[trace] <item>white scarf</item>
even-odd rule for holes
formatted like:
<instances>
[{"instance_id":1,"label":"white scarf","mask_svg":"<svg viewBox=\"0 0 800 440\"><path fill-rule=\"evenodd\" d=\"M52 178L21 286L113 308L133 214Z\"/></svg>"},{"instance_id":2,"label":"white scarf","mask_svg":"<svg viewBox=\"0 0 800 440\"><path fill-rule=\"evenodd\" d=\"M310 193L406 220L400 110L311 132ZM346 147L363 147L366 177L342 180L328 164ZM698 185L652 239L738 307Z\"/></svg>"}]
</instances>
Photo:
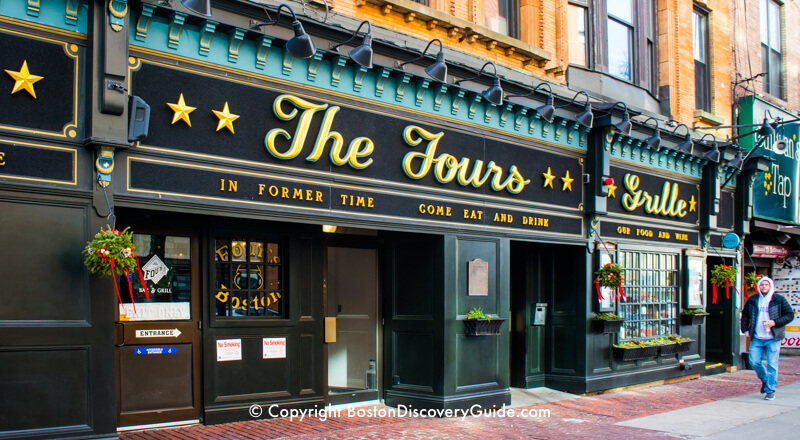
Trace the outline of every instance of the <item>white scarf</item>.
<instances>
[{"instance_id":1,"label":"white scarf","mask_svg":"<svg viewBox=\"0 0 800 440\"><path fill-rule=\"evenodd\" d=\"M757 304L759 312L758 315L758 320L756 324L756 333L755 337L759 339L770 340L775 338L771 331L766 329L764 322L770 320L769 313L769 305L774 293L774 284L771 278L763 277L758 281L759 292L759 296ZM760 293L760 284L767 281L771 287L766 295Z\"/></svg>"}]
</instances>

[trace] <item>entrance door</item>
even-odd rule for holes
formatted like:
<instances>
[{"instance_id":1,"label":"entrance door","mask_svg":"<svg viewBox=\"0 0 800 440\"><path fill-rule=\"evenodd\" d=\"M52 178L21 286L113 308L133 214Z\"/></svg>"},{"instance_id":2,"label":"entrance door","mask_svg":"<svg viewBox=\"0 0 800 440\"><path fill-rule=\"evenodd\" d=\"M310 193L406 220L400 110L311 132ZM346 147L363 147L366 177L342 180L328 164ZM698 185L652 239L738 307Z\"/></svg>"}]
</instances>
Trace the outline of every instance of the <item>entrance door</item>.
<instances>
[{"instance_id":1,"label":"entrance door","mask_svg":"<svg viewBox=\"0 0 800 440\"><path fill-rule=\"evenodd\" d=\"M201 403L200 394L200 314L197 240L191 237L161 234L134 234L135 253L139 258L149 295L148 299L138 274L132 274L132 300L127 277L121 275L118 282L121 301L116 324L118 407L118 427L199 420Z\"/></svg>"},{"instance_id":2,"label":"entrance door","mask_svg":"<svg viewBox=\"0 0 800 440\"><path fill-rule=\"evenodd\" d=\"M706 337L705 356L708 364L720 363L733 364L733 347L732 340L734 329L733 307L737 293L732 285L729 293L730 299L726 298L725 288L718 288L717 302L713 303L713 287L709 275L706 287L706 311L710 314L706 318ZM711 268L718 264L723 264L725 260L715 257L708 257L708 267Z\"/></svg>"},{"instance_id":3,"label":"entrance door","mask_svg":"<svg viewBox=\"0 0 800 440\"><path fill-rule=\"evenodd\" d=\"M378 317L378 303L377 250L373 248L327 247L327 310L326 317L336 319L336 341L327 344L327 379L329 403L336 404L378 399L378 393Z\"/></svg>"}]
</instances>

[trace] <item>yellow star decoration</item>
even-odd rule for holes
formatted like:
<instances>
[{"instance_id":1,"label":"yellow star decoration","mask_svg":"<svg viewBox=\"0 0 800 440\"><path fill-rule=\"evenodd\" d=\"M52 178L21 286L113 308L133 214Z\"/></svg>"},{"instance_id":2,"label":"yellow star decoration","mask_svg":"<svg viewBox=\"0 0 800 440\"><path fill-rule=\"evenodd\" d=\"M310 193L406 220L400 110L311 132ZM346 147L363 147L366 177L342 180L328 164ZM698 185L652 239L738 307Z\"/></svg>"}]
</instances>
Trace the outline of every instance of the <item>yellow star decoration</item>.
<instances>
[{"instance_id":1,"label":"yellow star decoration","mask_svg":"<svg viewBox=\"0 0 800 440\"><path fill-rule=\"evenodd\" d=\"M569 172L567 169L565 177L560 177L563 182L562 192L567 190L572 191L572 186L571 186L574 179L570 178Z\"/></svg>"},{"instance_id":2,"label":"yellow star decoration","mask_svg":"<svg viewBox=\"0 0 800 440\"><path fill-rule=\"evenodd\" d=\"M24 60L21 69L17 72L9 70L5 70L15 81L15 83L11 93L13 94L24 89L35 99L37 98L33 86L33 84L44 78L41 76L33 75L29 72L26 59Z\"/></svg>"},{"instance_id":3,"label":"yellow star decoration","mask_svg":"<svg viewBox=\"0 0 800 440\"><path fill-rule=\"evenodd\" d=\"M545 179L543 187L545 187L549 186L553 189L553 183L552 183L556 176L552 174L551 173L551 167L548 167L547 172L542 174L543 175Z\"/></svg>"},{"instance_id":4,"label":"yellow star decoration","mask_svg":"<svg viewBox=\"0 0 800 440\"><path fill-rule=\"evenodd\" d=\"M191 127L191 122L188 114L195 110L195 107L187 106L185 102L183 94L181 93L177 104L167 103L167 104L175 113L171 124L175 124L179 120L184 120L187 125Z\"/></svg>"},{"instance_id":5,"label":"yellow star decoration","mask_svg":"<svg viewBox=\"0 0 800 440\"><path fill-rule=\"evenodd\" d=\"M696 203L694 196L692 195L690 200L689 203L689 212L693 212L696 211Z\"/></svg>"},{"instance_id":6,"label":"yellow star decoration","mask_svg":"<svg viewBox=\"0 0 800 440\"><path fill-rule=\"evenodd\" d=\"M615 198L615 191L617 188L617 186L612 184L608 185L608 196L606 197L611 197Z\"/></svg>"},{"instance_id":7,"label":"yellow star decoration","mask_svg":"<svg viewBox=\"0 0 800 440\"><path fill-rule=\"evenodd\" d=\"M213 110L212 111L219 119L218 125L216 131L218 131L225 127L229 129L231 133L234 133L233 122L241 116L234 114L230 113L229 109L228 102L225 102L223 111L219 111Z\"/></svg>"}]
</instances>

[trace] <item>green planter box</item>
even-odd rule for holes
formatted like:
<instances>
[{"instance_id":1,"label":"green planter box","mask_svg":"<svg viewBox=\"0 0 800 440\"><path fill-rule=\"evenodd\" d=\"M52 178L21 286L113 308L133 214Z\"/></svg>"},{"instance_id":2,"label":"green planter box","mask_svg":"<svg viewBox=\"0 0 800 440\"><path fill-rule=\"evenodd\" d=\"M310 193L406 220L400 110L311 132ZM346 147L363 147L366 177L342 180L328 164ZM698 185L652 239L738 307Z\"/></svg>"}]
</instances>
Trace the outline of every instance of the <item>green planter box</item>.
<instances>
[{"instance_id":1,"label":"green planter box","mask_svg":"<svg viewBox=\"0 0 800 440\"><path fill-rule=\"evenodd\" d=\"M502 325L506 320L506 318L492 318L491 320L481 319L467 319L463 320L465 327L465 336L478 336L499 335Z\"/></svg>"},{"instance_id":2,"label":"green planter box","mask_svg":"<svg viewBox=\"0 0 800 440\"><path fill-rule=\"evenodd\" d=\"M659 346L636 347L628 348L616 347L612 346L612 348L615 359L622 361L628 361L653 358L657 357L659 353Z\"/></svg>"},{"instance_id":3,"label":"green planter box","mask_svg":"<svg viewBox=\"0 0 800 440\"><path fill-rule=\"evenodd\" d=\"M607 334L608 333L618 333L624 320L612 320L592 319L592 328L594 332Z\"/></svg>"},{"instance_id":4,"label":"green planter box","mask_svg":"<svg viewBox=\"0 0 800 440\"><path fill-rule=\"evenodd\" d=\"M693 326L703 324L705 317L709 315L708 313L700 314L689 314L681 313L681 325L691 325Z\"/></svg>"}]
</instances>

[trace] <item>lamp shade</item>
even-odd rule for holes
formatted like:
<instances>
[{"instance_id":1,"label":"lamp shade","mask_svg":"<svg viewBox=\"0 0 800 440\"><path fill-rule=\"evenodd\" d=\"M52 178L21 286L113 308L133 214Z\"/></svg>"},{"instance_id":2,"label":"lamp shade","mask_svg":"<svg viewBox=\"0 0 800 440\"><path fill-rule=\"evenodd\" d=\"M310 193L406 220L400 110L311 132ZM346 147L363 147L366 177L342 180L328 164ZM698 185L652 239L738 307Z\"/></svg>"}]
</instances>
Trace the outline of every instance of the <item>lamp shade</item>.
<instances>
[{"instance_id":1,"label":"lamp shade","mask_svg":"<svg viewBox=\"0 0 800 440\"><path fill-rule=\"evenodd\" d=\"M545 104L536 108L536 112L545 120L549 123L552 123L554 117L554 113L555 109L549 96L548 96L547 100Z\"/></svg>"},{"instance_id":2,"label":"lamp shade","mask_svg":"<svg viewBox=\"0 0 800 440\"><path fill-rule=\"evenodd\" d=\"M623 114L623 118L621 122L614 124L616 130L625 135L629 135L631 131L632 125L630 121L630 117L627 111Z\"/></svg>"},{"instance_id":3,"label":"lamp shade","mask_svg":"<svg viewBox=\"0 0 800 440\"><path fill-rule=\"evenodd\" d=\"M720 156L721 154L716 143L716 141L713 145L713 148L704 154L704 157L710 161L715 163L719 162Z\"/></svg>"},{"instance_id":4,"label":"lamp shade","mask_svg":"<svg viewBox=\"0 0 800 440\"><path fill-rule=\"evenodd\" d=\"M294 57L304 59L312 58L316 51L316 47L310 36L305 31L302 25L299 21L294 21L292 24L294 30L295 36L286 43L286 50Z\"/></svg>"},{"instance_id":5,"label":"lamp shade","mask_svg":"<svg viewBox=\"0 0 800 440\"><path fill-rule=\"evenodd\" d=\"M773 127L767 122L767 118L764 118L764 120L761 126L757 131L758 136L767 137L775 133L775 131Z\"/></svg>"},{"instance_id":6,"label":"lamp shade","mask_svg":"<svg viewBox=\"0 0 800 440\"><path fill-rule=\"evenodd\" d=\"M693 152L693 142L690 135L688 134L687 134L684 139L678 146L678 150L682 152L684 152L690 154Z\"/></svg>"},{"instance_id":7,"label":"lamp shade","mask_svg":"<svg viewBox=\"0 0 800 440\"><path fill-rule=\"evenodd\" d=\"M353 49L349 53L349 57L357 64L363 67L370 69L373 67L373 50L371 46L371 36L366 34L361 45Z\"/></svg>"},{"instance_id":8,"label":"lamp shade","mask_svg":"<svg viewBox=\"0 0 800 440\"><path fill-rule=\"evenodd\" d=\"M660 148L661 138L659 133L657 131L654 135L646 139L645 140L646 145L647 144L649 148L658 151Z\"/></svg>"},{"instance_id":9,"label":"lamp shade","mask_svg":"<svg viewBox=\"0 0 800 440\"><path fill-rule=\"evenodd\" d=\"M440 82L446 82L447 76L447 66L444 59L444 53L440 50L441 51L437 54L436 61L425 69L426 74L433 79Z\"/></svg>"},{"instance_id":10,"label":"lamp shade","mask_svg":"<svg viewBox=\"0 0 800 440\"><path fill-rule=\"evenodd\" d=\"M493 104L497 106L501 105L503 101L503 91L501 87L500 80L497 76L494 76L492 86L482 92L481 95L488 101Z\"/></svg>"},{"instance_id":11,"label":"lamp shade","mask_svg":"<svg viewBox=\"0 0 800 440\"><path fill-rule=\"evenodd\" d=\"M584 111L575 116L576 121L583 126L588 128L592 128L593 124L593 120L594 116L591 110L591 106L588 102L584 107Z\"/></svg>"},{"instance_id":12,"label":"lamp shade","mask_svg":"<svg viewBox=\"0 0 800 440\"><path fill-rule=\"evenodd\" d=\"M204 16L212 16L211 11L210 0L180 0L180 3L185 7L191 11Z\"/></svg>"}]
</instances>

